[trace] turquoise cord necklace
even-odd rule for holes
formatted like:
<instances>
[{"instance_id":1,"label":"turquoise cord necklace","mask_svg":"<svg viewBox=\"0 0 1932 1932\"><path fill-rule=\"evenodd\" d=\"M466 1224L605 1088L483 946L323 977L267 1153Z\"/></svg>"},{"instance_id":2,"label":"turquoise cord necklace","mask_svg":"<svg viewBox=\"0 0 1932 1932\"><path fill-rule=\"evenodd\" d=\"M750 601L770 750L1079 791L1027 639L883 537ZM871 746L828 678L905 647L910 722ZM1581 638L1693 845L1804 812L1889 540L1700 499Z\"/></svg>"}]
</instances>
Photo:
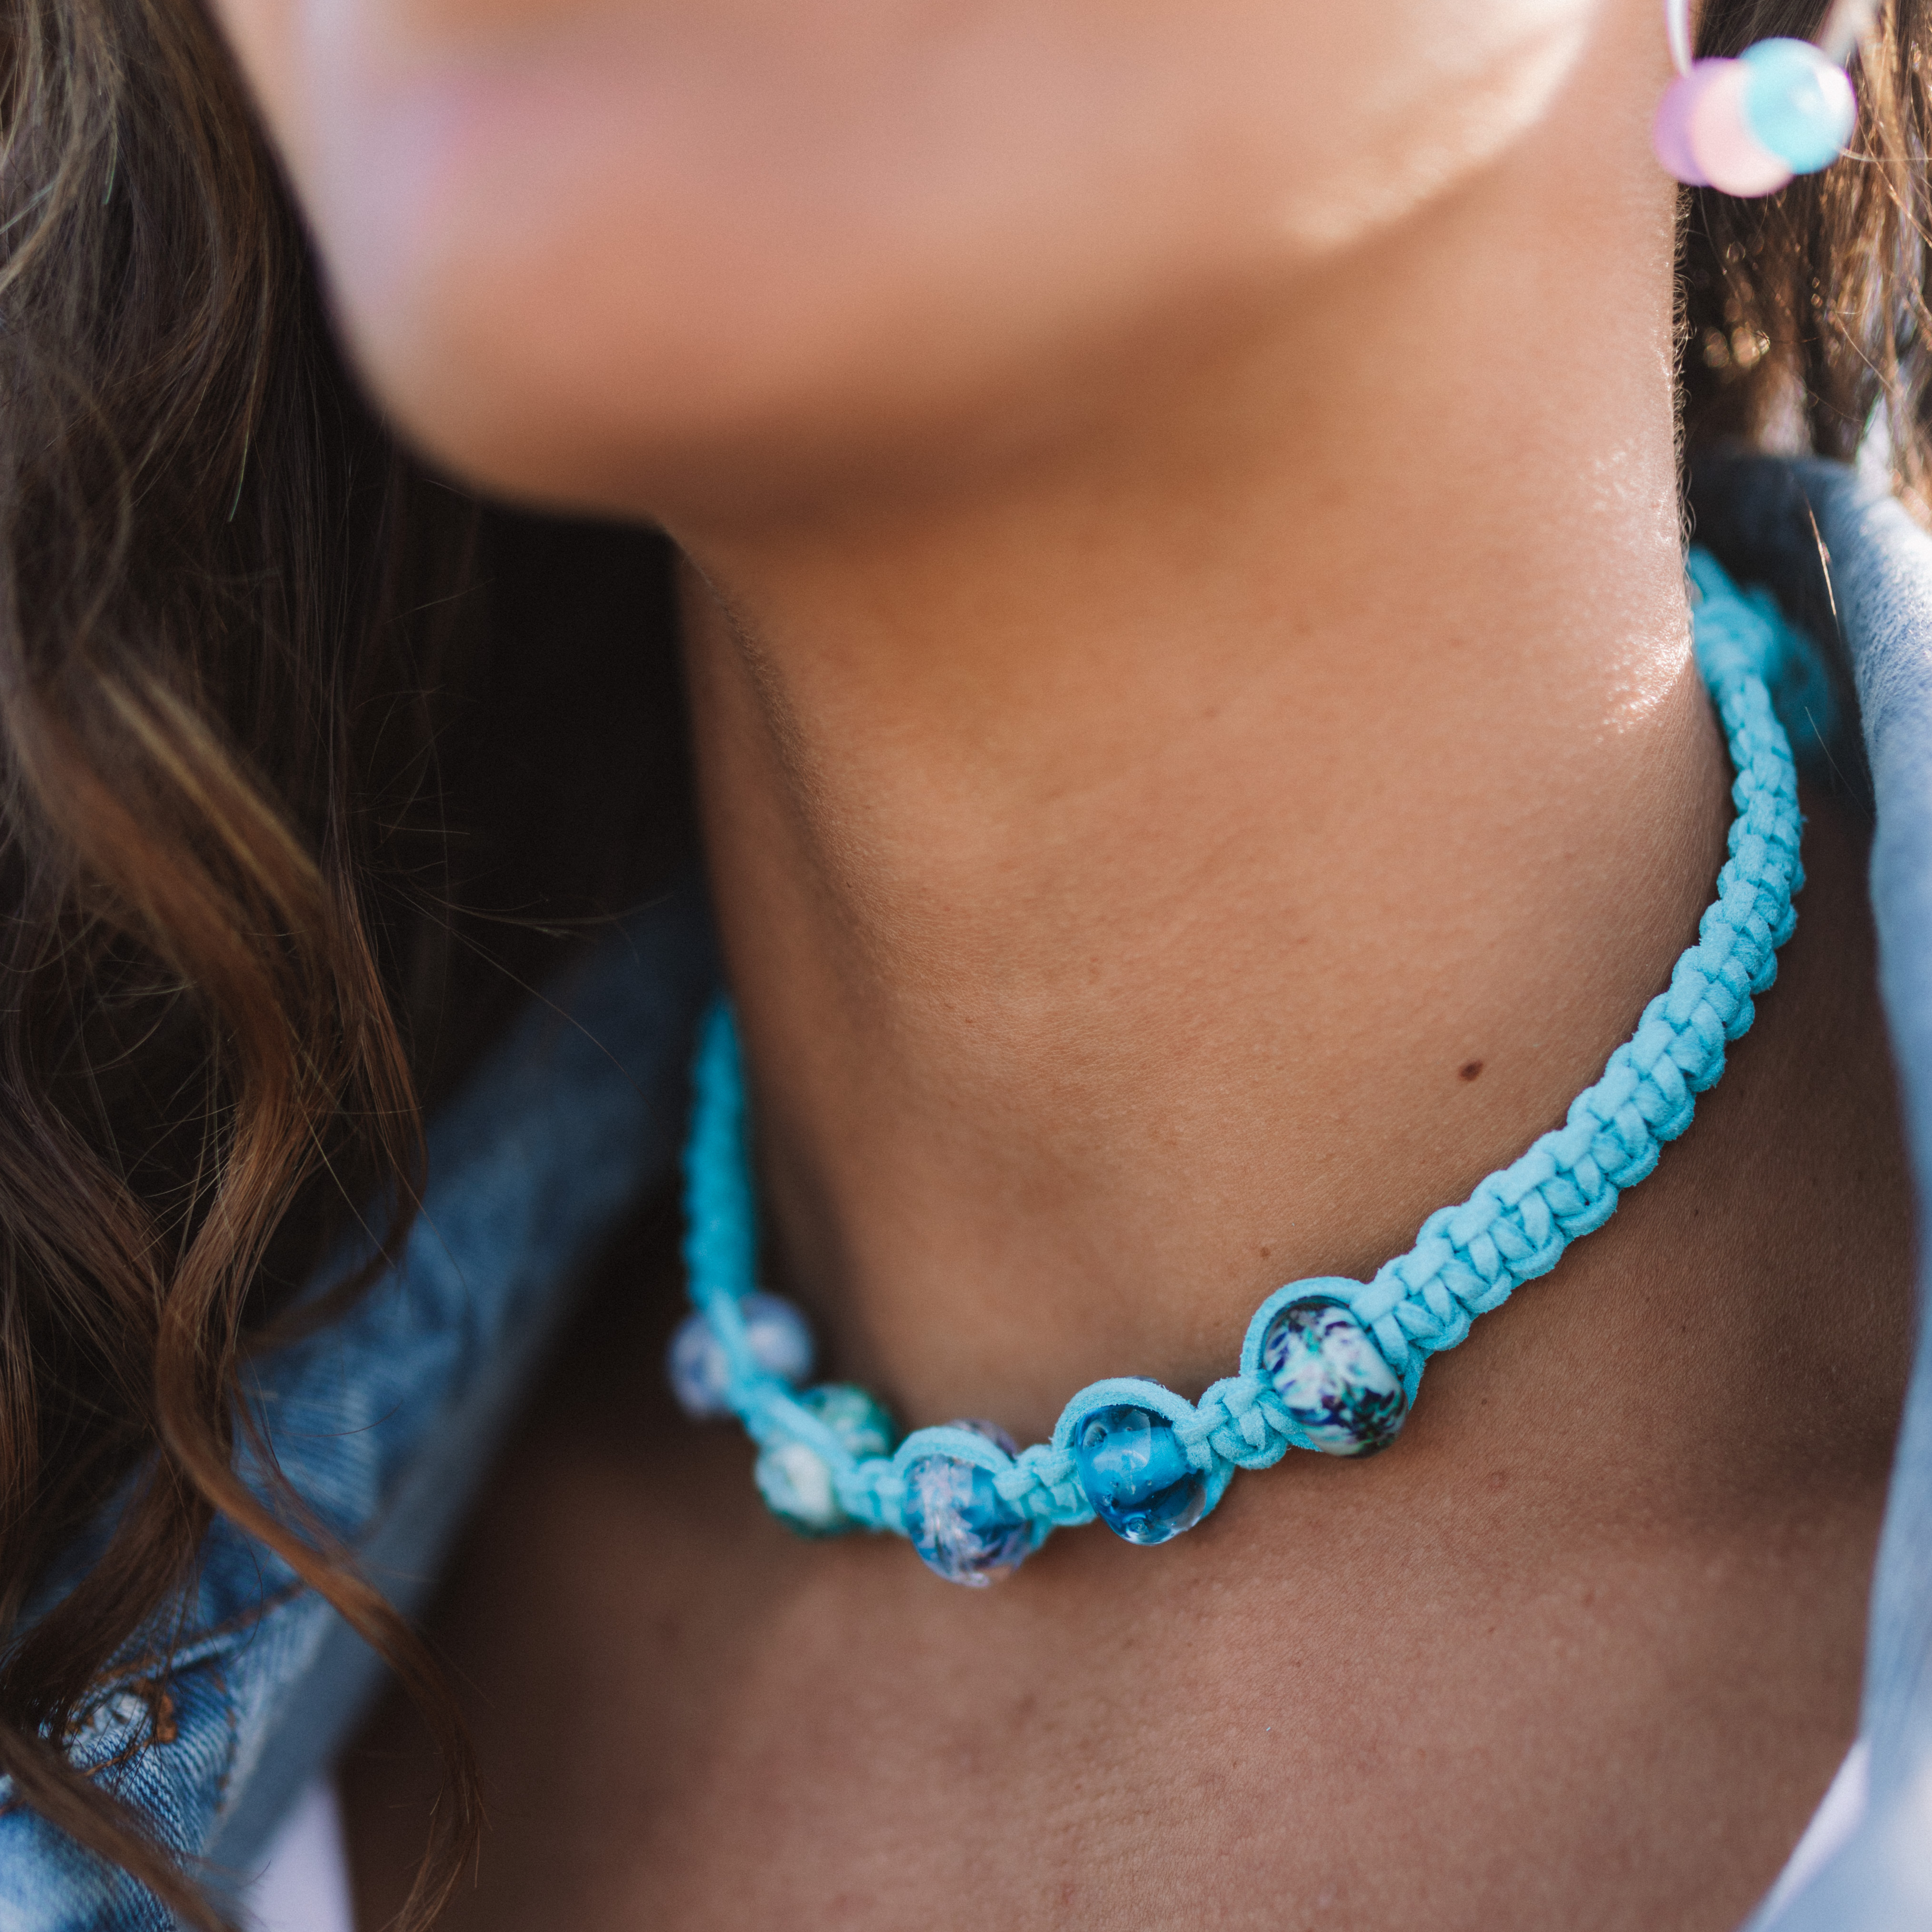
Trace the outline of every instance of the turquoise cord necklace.
<instances>
[{"instance_id":1,"label":"turquoise cord necklace","mask_svg":"<svg viewBox=\"0 0 1932 1932\"><path fill-rule=\"evenodd\" d=\"M756 1220L740 1054L730 1006L721 999L704 1020L694 1067L694 1098L683 1162L690 1315L673 1340L669 1370L679 1400L693 1415L736 1414L760 1448L755 1478L767 1504L793 1528L813 1536L862 1528L904 1534L931 1569L951 1581L981 1586L1011 1572L1056 1528L1100 1520L1130 1543L1156 1545L1190 1529L1216 1504L1236 1470L1268 1468L1292 1448L1354 1457L1387 1447L1413 1405L1424 1365L1522 1284L1552 1270L1570 1241L1598 1228L1691 1120L1696 1098L1722 1075L1726 1044L1746 1031L1794 925L1802 824L1790 740L1773 698L1825 736L1829 689L1807 641L1785 624L1766 592L1741 592L1707 554L1691 553L1694 653L1724 728L1735 773L1727 858L1693 945L1596 1082L1521 1157L1424 1222L1414 1246L1365 1281L1321 1276L1290 1282L1264 1300L1250 1323L1237 1372L1191 1400L1150 1379L1108 1378L1082 1390L1068 1403L1049 1442L1020 1450L997 1424L970 1420L898 1436L882 1406L852 1384L804 1385L813 1357L810 1332L791 1304L756 1288Z\"/></svg>"}]
</instances>

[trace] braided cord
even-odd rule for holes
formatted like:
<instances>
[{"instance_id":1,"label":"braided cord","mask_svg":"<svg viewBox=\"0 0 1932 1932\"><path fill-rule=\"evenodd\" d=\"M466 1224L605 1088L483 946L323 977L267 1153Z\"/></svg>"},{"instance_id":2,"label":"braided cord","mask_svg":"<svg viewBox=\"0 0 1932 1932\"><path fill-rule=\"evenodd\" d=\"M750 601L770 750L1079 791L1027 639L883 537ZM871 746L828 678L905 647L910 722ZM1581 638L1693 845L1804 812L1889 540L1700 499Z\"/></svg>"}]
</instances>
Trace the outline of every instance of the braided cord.
<instances>
[{"instance_id":1,"label":"braided cord","mask_svg":"<svg viewBox=\"0 0 1932 1932\"><path fill-rule=\"evenodd\" d=\"M1466 1202L1430 1215L1411 1252L1388 1263L1348 1300L1413 1396L1424 1360L1463 1339L1473 1318L1501 1304L1516 1287L1551 1270L1571 1240L1604 1225L1625 1190L1653 1171L1663 1146L1689 1126L1696 1098L1722 1076L1726 1043L1746 1032L1754 1018L1754 999L1775 980L1777 952L1796 926L1792 896L1802 885L1796 776L1787 734L1770 702L1763 612L1742 603L1712 560L1696 553L1692 567L1704 594L1694 628L1697 658L1725 730L1736 774L1731 792L1736 812L1715 898L1700 919L1699 941L1678 958L1668 988L1647 1004L1632 1039L1612 1053L1604 1076L1573 1102L1564 1126L1540 1137L1520 1160L1484 1180Z\"/></svg>"},{"instance_id":2,"label":"braided cord","mask_svg":"<svg viewBox=\"0 0 1932 1932\"><path fill-rule=\"evenodd\" d=\"M904 1468L910 1455L950 1455L988 1469L1000 1497L1038 1531L1093 1520L1071 1446L1083 1418L1108 1403L1135 1402L1164 1413L1193 1466L1209 1478L1210 1508L1237 1468L1265 1468L1307 1442L1256 1359L1265 1317L1298 1294L1313 1292L1342 1303L1367 1332L1413 1400L1426 1359L1462 1340L1473 1320L1555 1265L1570 1243L1607 1221L1623 1192L1653 1171L1663 1146L1689 1126L1697 1097L1722 1076L1726 1046L1752 1024L1754 998L1774 982L1777 952L1794 929L1802 823L1790 739L1773 705L1772 689L1816 692L1811 648L1761 593L1742 594L1708 554L1691 552L1694 652L1724 730L1735 773L1727 857L1692 945L1596 1082L1575 1099L1564 1123L1477 1186L1467 1200L1430 1214L1410 1251L1387 1262L1367 1283L1331 1279L1292 1283L1268 1298L1251 1327L1241 1370L1190 1402L1154 1382L1119 1380L1094 1384L1070 1402L1052 1438L1010 1456L983 1438L958 1426L918 1430L893 1457L859 1457L754 1357L740 1305L755 1284L756 1226L742 1061L729 1004L721 997L704 1021L694 1068L694 1100L684 1160L688 1294L722 1347L729 1370L725 1400L761 1447L801 1443L824 1459L842 1510L854 1526L903 1533Z\"/></svg>"}]
</instances>

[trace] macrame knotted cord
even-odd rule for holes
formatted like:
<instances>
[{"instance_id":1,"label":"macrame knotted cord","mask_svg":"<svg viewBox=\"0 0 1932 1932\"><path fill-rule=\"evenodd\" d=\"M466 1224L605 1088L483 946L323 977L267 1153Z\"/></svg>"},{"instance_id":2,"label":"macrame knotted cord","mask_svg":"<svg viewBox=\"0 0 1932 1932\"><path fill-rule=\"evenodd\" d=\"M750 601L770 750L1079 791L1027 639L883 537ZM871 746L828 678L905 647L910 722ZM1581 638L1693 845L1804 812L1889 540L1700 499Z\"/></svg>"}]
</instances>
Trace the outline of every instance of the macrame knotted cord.
<instances>
[{"instance_id":1,"label":"macrame knotted cord","mask_svg":"<svg viewBox=\"0 0 1932 1932\"><path fill-rule=\"evenodd\" d=\"M1726 1045L1747 1030L1796 920L1791 898L1802 884L1796 776L1789 736L1772 696L1803 694L1812 728L1823 683L1810 648L1762 592L1741 592L1706 553L1692 551L1694 653L1724 728L1735 773L1727 857L1698 935L1597 1082L1576 1096L1562 1125L1540 1137L1516 1161L1481 1180L1466 1201L1429 1215L1414 1247L1341 1295L1413 1398L1428 1358L1462 1341L1473 1321L1555 1266L1570 1241L1603 1226L1624 1192L1653 1171L1663 1146L1689 1126L1696 1100L1723 1073ZM904 1481L892 1457L859 1457L754 1356L741 1305L755 1289L757 1238L742 1067L729 1006L722 998L705 1018L694 1069L695 1101L683 1158L686 1216L683 1250L691 1300L724 1352L727 1402L762 1448L800 1443L824 1459L842 1511L854 1526L903 1533ZM1264 1468L1306 1441L1267 1376L1248 1372L1216 1383L1174 1426L1192 1466L1223 1483L1234 1468ZM1090 1522L1094 1516L1069 1448L1041 1443L1000 1463L994 1485L1004 1504L1044 1529Z\"/></svg>"}]
</instances>

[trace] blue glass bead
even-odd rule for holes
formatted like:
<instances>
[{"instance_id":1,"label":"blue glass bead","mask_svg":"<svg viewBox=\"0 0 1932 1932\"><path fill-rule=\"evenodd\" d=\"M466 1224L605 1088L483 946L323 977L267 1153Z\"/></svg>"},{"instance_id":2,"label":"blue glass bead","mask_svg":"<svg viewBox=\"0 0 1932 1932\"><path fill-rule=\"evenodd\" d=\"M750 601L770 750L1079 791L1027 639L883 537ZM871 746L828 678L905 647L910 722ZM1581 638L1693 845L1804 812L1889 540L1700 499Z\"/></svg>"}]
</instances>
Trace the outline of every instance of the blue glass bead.
<instances>
[{"instance_id":1,"label":"blue glass bead","mask_svg":"<svg viewBox=\"0 0 1932 1932\"><path fill-rule=\"evenodd\" d=\"M1751 134L1796 173L1809 173L1825 168L1842 150L1856 124L1856 102L1850 82L1843 69L1810 42L1775 37L1757 42L1742 55L1747 78L1742 94L1743 118Z\"/></svg>"},{"instance_id":2,"label":"blue glass bead","mask_svg":"<svg viewBox=\"0 0 1932 1932\"><path fill-rule=\"evenodd\" d=\"M836 1534L851 1524L838 1502L832 1469L818 1448L802 1442L784 1442L768 1445L760 1454L754 1475L766 1506L788 1526L801 1534L814 1537ZM894 1430L889 1414L868 1392L852 1384L828 1384L802 1392L797 1401L829 1428L856 1461L889 1455L893 1446Z\"/></svg>"},{"instance_id":3,"label":"blue glass bead","mask_svg":"<svg viewBox=\"0 0 1932 1932\"><path fill-rule=\"evenodd\" d=\"M1010 1574L1024 1561L1033 1545L1030 1528L1025 1519L998 1496L992 1471L958 1457L940 1454L918 1458L906 1466L902 1514L905 1532L922 1562L944 1580L973 1587L986 1587ZM1012 1455L1016 1450L1012 1438L992 1424L963 1420L952 1425L982 1435Z\"/></svg>"},{"instance_id":4,"label":"blue glass bead","mask_svg":"<svg viewBox=\"0 0 1932 1932\"><path fill-rule=\"evenodd\" d=\"M1118 1536L1138 1546L1157 1545L1192 1528L1201 1518L1207 1499L1207 1475L1192 1465L1168 1418L1149 1409L1130 1404L1095 1409L1081 1420L1075 1445L1078 1479L1097 1517Z\"/></svg>"},{"instance_id":5,"label":"blue glass bead","mask_svg":"<svg viewBox=\"0 0 1932 1932\"><path fill-rule=\"evenodd\" d=\"M1313 1446L1330 1454L1353 1456L1373 1454L1392 1442L1404 1420L1408 1402L1402 1383L1364 1328L1347 1308L1333 1300L1312 1298L1288 1304L1272 1321L1262 1342L1259 1364L1291 1415Z\"/></svg>"},{"instance_id":6,"label":"blue glass bead","mask_svg":"<svg viewBox=\"0 0 1932 1932\"><path fill-rule=\"evenodd\" d=\"M699 1419L729 1414L729 1368L725 1352L703 1313L693 1313L679 1325L668 1352L667 1371L674 1396L688 1414ZM752 1357L764 1371L790 1383L802 1381L810 1372L814 1349L809 1328L797 1308L778 1296L754 1292L740 1303Z\"/></svg>"}]
</instances>

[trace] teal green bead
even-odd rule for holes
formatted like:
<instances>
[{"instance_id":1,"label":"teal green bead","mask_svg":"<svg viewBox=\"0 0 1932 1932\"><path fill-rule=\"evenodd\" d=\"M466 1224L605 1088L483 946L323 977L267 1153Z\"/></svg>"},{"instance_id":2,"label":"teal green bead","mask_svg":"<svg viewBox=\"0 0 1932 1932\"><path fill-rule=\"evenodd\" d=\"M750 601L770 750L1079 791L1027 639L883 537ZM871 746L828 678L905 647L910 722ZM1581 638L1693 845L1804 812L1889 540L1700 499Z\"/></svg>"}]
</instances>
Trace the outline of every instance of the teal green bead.
<instances>
[{"instance_id":1,"label":"teal green bead","mask_svg":"<svg viewBox=\"0 0 1932 1932\"><path fill-rule=\"evenodd\" d=\"M800 1401L834 1433L857 1460L890 1456L898 1438L892 1418L884 1407L861 1386L847 1384L825 1384L805 1391Z\"/></svg>"},{"instance_id":2,"label":"teal green bead","mask_svg":"<svg viewBox=\"0 0 1932 1932\"><path fill-rule=\"evenodd\" d=\"M1810 42L1775 37L1754 44L1741 56L1747 74L1742 99L1744 118L1750 133L1796 173L1813 173L1825 167L1841 152L1856 122L1856 103L1851 85L1844 70Z\"/></svg>"},{"instance_id":3,"label":"teal green bead","mask_svg":"<svg viewBox=\"0 0 1932 1932\"><path fill-rule=\"evenodd\" d=\"M766 1445L758 1458L754 1478L768 1508L795 1532L812 1538L836 1534L852 1526L838 1502L833 1470L818 1448L802 1441L786 1441ZM888 1456L894 1446L895 1430L889 1413L866 1391L854 1384L828 1384L802 1392L796 1400L832 1432L856 1460Z\"/></svg>"}]
</instances>

